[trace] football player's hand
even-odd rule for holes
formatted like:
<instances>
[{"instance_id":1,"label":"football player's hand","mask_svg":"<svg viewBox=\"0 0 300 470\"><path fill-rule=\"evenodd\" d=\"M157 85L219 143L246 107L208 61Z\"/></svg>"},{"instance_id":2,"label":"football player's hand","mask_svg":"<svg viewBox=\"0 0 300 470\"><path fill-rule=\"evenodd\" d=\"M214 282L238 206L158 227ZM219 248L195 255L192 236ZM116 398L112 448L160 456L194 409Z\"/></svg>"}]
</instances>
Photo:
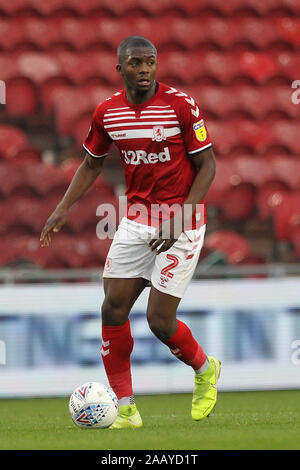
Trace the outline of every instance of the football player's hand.
<instances>
[{"instance_id":1,"label":"football player's hand","mask_svg":"<svg viewBox=\"0 0 300 470\"><path fill-rule=\"evenodd\" d=\"M41 246L44 247L50 246L51 241L50 231L56 232L58 232L62 227L65 223L67 219L67 209L57 206L57 207L48 219L45 224L40 237Z\"/></svg>"},{"instance_id":2,"label":"football player's hand","mask_svg":"<svg viewBox=\"0 0 300 470\"><path fill-rule=\"evenodd\" d=\"M182 224L180 219L175 218L162 222L157 231L155 236L151 239L148 245L152 251L156 251L157 255L170 249L178 239L182 231Z\"/></svg>"}]
</instances>

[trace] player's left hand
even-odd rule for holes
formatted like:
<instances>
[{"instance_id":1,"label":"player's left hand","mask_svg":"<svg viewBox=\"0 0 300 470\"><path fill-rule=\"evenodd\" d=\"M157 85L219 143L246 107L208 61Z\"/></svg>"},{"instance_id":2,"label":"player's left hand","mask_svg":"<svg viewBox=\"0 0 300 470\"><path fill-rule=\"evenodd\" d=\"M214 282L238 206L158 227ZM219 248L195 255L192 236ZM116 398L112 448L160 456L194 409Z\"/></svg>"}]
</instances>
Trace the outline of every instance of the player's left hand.
<instances>
[{"instance_id":1,"label":"player's left hand","mask_svg":"<svg viewBox=\"0 0 300 470\"><path fill-rule=\"evenodd\" d=\"M178 239L182 231L182 225L180 221L178 226L178 220L175 216L173 219L170 219L161 223L154 237L150 241L148 244L152 252L156 250L157 255L170 249Z\"/></svg>"}]
</instances>

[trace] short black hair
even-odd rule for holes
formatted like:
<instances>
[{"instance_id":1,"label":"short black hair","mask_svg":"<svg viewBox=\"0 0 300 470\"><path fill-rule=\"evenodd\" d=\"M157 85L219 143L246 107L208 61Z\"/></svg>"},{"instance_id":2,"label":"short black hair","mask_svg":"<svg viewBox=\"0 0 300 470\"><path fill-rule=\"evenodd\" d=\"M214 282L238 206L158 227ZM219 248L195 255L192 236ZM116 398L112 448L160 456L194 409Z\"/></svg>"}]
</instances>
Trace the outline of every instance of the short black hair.
<instances>
[{"instance_id":1,"label":"short black hair","mask_svg":"<svg viewBox=\"0 0 300 470\"><path fill-rule=\"evenodd\" d=\"M126 38L120 43L117 53L119 62L124 56L125 56L127 51L129 48L138 47L147 47L153 49L154 55L157 56L157 52L156 48L152 42L146 38L141 36L130 36Z\"/></svg>"}]
</instances>

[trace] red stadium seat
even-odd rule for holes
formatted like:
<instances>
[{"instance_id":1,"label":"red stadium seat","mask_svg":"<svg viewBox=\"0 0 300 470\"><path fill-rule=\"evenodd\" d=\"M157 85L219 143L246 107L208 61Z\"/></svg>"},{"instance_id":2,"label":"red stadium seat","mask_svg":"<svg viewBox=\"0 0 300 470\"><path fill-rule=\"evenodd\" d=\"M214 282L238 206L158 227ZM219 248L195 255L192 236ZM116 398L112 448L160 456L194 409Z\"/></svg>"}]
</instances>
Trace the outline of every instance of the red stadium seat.
<instances>
[{"instance_id":1,"label":"red stadium seat","mask_svg":"<svg viewBox=\"0 0 300 470\"><path fill-rule=\"evenodd\" d=\"M246 239L237 233L232 231L226 230L221 230L212 233L206 236L205 247L212 251L219 251L223 253L226 257L229 264L236 264L241 263L243 259L251 255L251 251L248 243Z\"/></svg>"},{"instance_id":2,"label":"red stadium seat","mask_svg":"<svg viewBox=\"0 0 300 470\"><path fill-rule=\"evenodd\" d=\"M121 22L119 18L110 18L96 17L89 20L89 27L93 32L94 37L93 42L95 43L97 42L103 45L109 50L113 52L116 56L116 49L121 41L132 34L132 25L129 21L125 21Z\"/></svg>"},{"instance_id":3,"label":"red stadium seat","mask_svg":"<svg viewBox=\"0 0 300 470\"><path fill-rule=\"evenodd\" d=\"M300 6L298 0L285 0L285 4L286 8L289 8L292 13L296 15L299 15L300 13Z\"/></svg>"},{"instance_id":4,"label":"red stadium seat","mask_svg":"<svg viewBox=\"0 0 300 470\"><path fill-rule=\"evenodd\" d=\"M236 183L240 184L240 178L235 176L235 170L233 162L230 160L220 158L217 160L216 173L215 177L212 183L206 196L206 200L207 204L214 206L220 206L224 198L227 191Z\"/></svg>"},{"instance_id":5,"label":"red stadium seat","mask_svg":"<svg viewBox=\"0 0 300 470\"><path fill-rule=\"evenodd\" d=\"M8 19L6 18L0 17L0 40L1 48L5 51L13 51L17 45L22 42L23 35L22 28L20 28L20 22L12 18ZM13 3L12 1L8 3ZM2 74L2 69L1 72Z\"/></svg>"},{"instance_id":6,"label":"red stadium seat","mask_svg":"<svg viewBox=\"0 0 300 470\"><path fill-rule=\"evenodd\" d=\"M274 98L268 89L264 87L260 87L248 85L242 85L233 88L233 95L235 91L237 106L239 110L247 113L249 118L259 119L263 119L268 113L272 108L274 102Z\"/></svg>"},{"instance_id":7,"label":"red stadium seat","mask_svg":"<svg viewBox=\"0 0 300 470\"><path fill-rule=\"evenodd\" d=\"M82 54L69 51L58 50L50 53L51 57L59 64L60 72L59 76L69 80L74 84L78 85L82 84L89 78L94 76L94 66L91 58L86 53Z\"/></svg>"},{"instance_id":8,"label":"red stadium seat","mask_svg":"<svg viewBox=\"0 0 300 470\"><path fill-rule=\"evenodd\" d=\"M92 110L94 110L98 104L105 100L111 96L115 93L115 89L113 87L105 86L93 83L87 84L81 87L82 94L83 93L84 93L89 101Z\"/></svg>"},{"instance_id":9,"label":"red stadium seat","mask_svg":"<svg viewBox=\"0 0 300 470\"><path fill-rule=\"evenodd\" d=\"M272 126L272 130L274 137L274 141L280 145L287 148L292 154L296 155L300 153L299 125L297 121L290 122L289 120L282 120L275 122Z\"/></svg>"},{"instance_id":10,"label":"red stadium seat","mask_svg":"<svg viewBox=\"0 0 300 470\"><path fill-rule=\"evenodd\" d=\"M234 164L236 173L240 178L241 182L250 183L255 187L259 187L263 186L265 182L272 180L274 175L273 169L269 162L263 158L257 158L253 156L247 155L237 156L234 160Z\"/></svg>"},{"instance_id":11,"label":"red stadium seat","mask_svg":"<svg viewBox=\"0 0 300 470\"><path fill-rule=\"evenodd\" d=\"M16 214L14 210L12 210L12 205L10 200L7 199L3 201L0 201L0 234L2 235L7 233L11 227L17 224L18 222ZM0 252L2 252L1 248Z\"/></svg>"},{"instance_id":12,"label":"red stadium seat","mask_svg":"<svg viewBox=\"0 0 300 470\"><path fill-rule=\"evenodd\" d=\"M99 263L99 265L104 266L109 249L112 242L112 238L107 238L102 240L98 239L96 235L94 235L89 239L89 243L95 259L95 261Z\"/></svg>"},{"instance_id":13,"label":"red stadium seat","mask_svg":"<svg viewBox=\"0 0 300 470\"><path fill-rule=\"evenodd\" d=\"M60 76L58 77L54 77L47 80L39 86L39 96L40 100L43 110L43 112L47 115L53 112L53 107L56 100L56 96L61 95L73 88L72 82L69 78Z\"/></svg>"},{"instance_id":14,"label":"red stadium seat","mask_svg":"<svg viewBox=\"0 0 300 470\"><path fill-rule=\"evenodd\" d=\"M194 55L186 53L182 51L172 51L162 57L163 66L161 68L159 65L159 74L162 79L166 81L166 77L171 77L178 82L178 81L184 84L191 84L195 82L196 75L198 71L199 67L198 63L195 59Z\"/></svg>"},{"instance_id":15,"label":"red stadium seat","mask_svg":"<svg viewBox=\"0 0 300 470\"><path fill-rule=\"evenodd\" d=\"M30 79L19 77L6 82L6 103L5 110L8 115L13 116L27 116L32 115L36 113L38 108L38 102L37 89Z\"/></svg>"},{"instance_id":16,"label":"red stadium seat","mask_svg":"<svg viewBox=\"0 0 300 470\"><path fill-rule=\"evenodd\" d=\"M4 81L6 83L10 80L19 77L18 67L17 66L16 61L16 57L12 54L6 53L1 53L0 58L0 79ZM0 27L1 29L1 25L0 23Z\"/></svg>"},{"instance_id":17,"label":"red stadium seat","mask_svg":"<svg viewBox=\"0 0 300 470\"><path fill-rule=\"evenodd\" d=\"M57 20L41 18L29 18L22 19L19 27L23 30L23 41L33 44L42 51L46 50L56 43L60 41L60 32L57 24Z\"/></svg>"},{"instance_id":18,"label":"red stadium seat","mask_svg":"<svg viewBox=\"0 0 300 470\"><path fill-rule=\"evenodd\" d=\"M9 160L9 163L11 167L24 167L29 165L38 164L40 163L42 158L40 150L32 147L28 147L28 148L23 149L18 152L14 159Z\"/></svg>"},{"instance_id":19,"label":"red stadium seat","mask_svg":"<svg viewBox=\"0 0 300 470\"><path fill-rule=\"evenodd\" d=\"M120 37L121 40L132 34L129 30L128 25L131 29L131 31L134 30L134 34L142 36L147 38L154 43L158 51L158 61L160 57L160 52L164 51L164 47L173 43L173 41L175 45L178 41L174 41L171 35L171 31L172 19L167 16L154 18L144 17L138 16L137 18L133 17L129 22L127 18L120 22L120 32L122 32L122 37Z\"/></svg>"},{"instance_id":20,"label":"red stadium seat","mask_svg":"<svg viewBox=\"0 0 300 470\"><path fill-rule=\"evenodd\" d=\"M242 184L233 187L228 190L224 195L220 206L223 218L228 221L239 221L246 220L252 213L254 209L255 205L255 189L251 184L247 183L240 183Z\"/></svg>"},{"instance_id":21,"label":"red stadium seat","mask_svg":"<svg viewBox=\"0 0 300 470\"><path fill-rule=\"evenodd\" d=\"M216 117L214 118L225 118L232 113L238 110L238 106L236 96L236 88L224 87L209 85L203 87L199 86L198 87L193 94L194 98L198 101L205 114L210 113Z\"/></svg>"},{"instance_id":22,"label":"red stadium seat","mask_svg":"<svg viewBox=\"0 0 300 470\"><path fill-rule=\"evenodd\" d=\"M16 254L15 244L11 242L11 237L9 236L2 237L1 240L0 261L0 266L3 267L11 265L14 263L18 256L17 252ZM0 223L0 233L1 231L1 221ZM0 214L1 212L1 204L0 206Z\"/></svg>"},{"instance_id":23,"label":"red stadium seat","mask_svg":"<svg viewBox=\"0 0 300 470\"><path fill-rule=\"evenodd\" d=\"M42 16L47 17L53 14L62 7L62 1L60 0L52 0L48 2L46 2L42 0L30 0L30 6L40 13Z\"/></svg>"},{"instance_id":24,"label":"red stadium seat","mask_svg":"<svg viewBox=\"0 0 300 470\"><path fill-rule=\"evenodd\" d=\"M22 197L22 198L13 200L13 206L16 213L17 218L18 222L28 228L31 232L36 233L40 233L43 227L45 220L45 215L43 211L43 207L38 199L30 198L26 199Z\"/></svg>"},{"instance_id":25,"label":"red stadium seat","mask_svg":"<svg viewBox=\"0 0 300 470\"><path fill-rule=\"evenodd\" d=\"M268 147L276 142L276 140L273 128L267 123L248 120L243 120L236 123L236 130L239 136L240 141L247 145L254 150L259 153L263 153Z\"/></svg>"},{"instance_id":26,"label":"red stadium seat","mask_svg":"<svg viewBox=\"0 0 300 470\"><path fill-rule=\"evenodd\" d=\"M137 3L136 0L124 0L121 2L112 2L109 0L104 0L101 2L101 6L111 12L111 14L117 17L121 17L125 15L133 9L137 7Z\"/></svg>"},{"instance_id":27,"label":"red stadium seat","mask_svg":"<svg viewBox=\"0 0 300 470\"><path fill-rule=\"evenodd\" d=\"M82 200L76 202L70 209L68 215L67 221L67 225L71 230L73 232L80 232L89 224L96 221L96 217L95 213L90 213L93 211L88 210L87 204L84 199L80 199Z\"/></svg>"},{"instance_id":28,"label":"red stadium seat","mask_svg":"<svg viewBox=\"0 0 300 470\"><path fill-rule=\"evenodd\" d=\"M62 236L62 233L59 238L53 240L53 248L55 251L55 256L69 268L77 269L89 267L97 266L93 252L90 245L86 239L84 238L67 235Z\"/></svg>"},{"instance_id":29,"label":"red stadium seat","mask_svg":"<svg viewBox=\"0 0 300 470\"><path fill-rule=\"evenodd\" d=\"M258 216L260 220L264 221L268 221L271 217L274 212L275 208L280 205L283 199L288 192L288 188L283 182L279 181L268 181L263 186L258 189L256 198L256 203L258 210Z\"/></svg>"},{"instance_id":30,"label":"red stadium seat","mask_svg":"<svg viewBox=\"0 0 300 470\"><path fill-rule=\"evenodd\" d=\"M277 23L278 27L277 31L276 32L278 35L278 31L282 38L297 48L300 44L300 19L298 18L285 17L283 18L279 18Z\"/></svg>"},{"instance_id":31,"label":"red stadium seat","mask_svg":"<svg viewBox=\"0 0 300 470\"><path fill-rule=\"evenodd\" d=\"M46 268L51 264L53 257L53 250L51 250L51 247L41 247L39 239L39 236L28 235L24 235L16 238L14 245L15 245L15 261L18 261L19 265L22 262L29 262L34 265L39 267Z\"/></svg>"},{"instance_id":32,"label":"red stadium seat","mask_svg":"<svg viewBox=\"0 0 300 470\"><path fill-rule=\"evenodd\" d=\"M234 79L243 75L247 75L247 73L243 73L238 60L235 54L230 53L226 53L218 51L209 51L204 53L200 52L197 58L199 65L199 72L195 78L203 78L210 77L215 80L220 84L230 84Z\"/></svg>"},{"instance_id":33,"label":"red stadium seat","mask_svg":"<svg viewBox=\"0 0 300 470\"><path fill-rule=\"evenodd\" d=\"M50 78L61 74L61 68L59 64L55 59L48 55L42 53L36 52L28 52L20 55L17 62L18 66L19 74L25 77L29 78L35 83L40 84Z\"/></svg>"},{"instance_id":34,"label":"red stadium seat","mask_svg":"<svg viewBox=\"0 0 300 470\"><path fill-rule=\"evenodd\" d=\"M68 44L76 51L86 50L90 44L97 38L97 33L92 26L93 24L90 20L86 20L82 18L72 17L67 17L58 19L57 24L57 28L60 33L60 42Z\"/></svg>"},{"instance_id":35,"label":"red stadium seat","mask_svg":"<svg viewBox=\"0 0 300 470\"><path fill-rule=\"evenodd\" d=\"M191 18L181 18L175 17L168 20L168 25L165 32L169 32L169 41L176 44L180 47L189 51L195 48L205 41L205 30L199 26L199 21Z\"/></svg>"},{"instance_id":36,"label":"red stadium seat","mask_svg":"<svg viewBox=\"0 0 300 470\"><path fill-rule=\"evenodd\" d=\"M50 194L52 191L60 189L66 189L67 186L62 172L59 166L51 164L40 163L39 165L31 165L26 167L25 178L27 183L37 194L42 196Z\"/></svg>"},{"instance_id":37,"label":"red stadium seat","mask_svg":"<svg viewBox=\"0 0 300 470\"><path fill-rule=\"evenodd\" d=\"M245 52L241 54L239 62L241 69L246 77L247 76L253 79L258 83L262 83L265 82L276 74L277 69L275 60L269 54L262 52Z\"/></svg>"},{"instance_id":38,"label":"red stadium seat","mask_svg":"<svg viewBox=\"0 0 300 470\"><path fill-rule=\"evenodd\" d=\"M237 10L241 7L241 2L238 0L230 0L226 2L224 2L221 0L211 0L209 4L215 9L220 12L222 16L231 16Z\"/></svg>"},{"instance_id":39,"label":"red stadium seat","mask_svg":"<svg viewBox=\"0 0 300 470\"><path fill-rule=\"evenodd\" d=\"M70 183L77 170L81 164L82 163L82 159L78 158L68 158L67 160L63 161L60 167L61 170L63 175L67 185Z\"/></svg>"},{"instance_id":40,"label":"red stadium seat","mask_svg":"<svg viewBox=\"0 0 300 470\"><path fill-rule=\"evenodd\" d=\"M88 134L91 123L92 115L92 110L93 112L92 108L89 112L85 113L78 117L74 123L74 126L72 131L72 135L75 139L78 147L81 148L84 141Z\"/></svg>"},{"instance_id":41,"label":"red stadium seat","mask_svg":"<svg viewBox=\"0 0 300 470\"><path fill-rule=\"evenodd\" d=\"M58 129L62 135L72 135L74 128L74 124L77 120L79 116L88 111L93 111L89 102L85 94L81 92L80 88L76 88L68 90L61 90L59 93L55 93L53 103L53 109L56 113Z\"/></svg>"},{"instance_id":42,"label":"red stadium seat","mask_svg":"<svg viewBox=\"0 0 300 470\"><path fill-rule=\"evenodd\" d=\"M91 63L92 69L92 74L94 78L102 79L103 83L108 86L113 86L123 88L123 86L121 78L117 71L116 72L117 57L115 53L107 52L103 52L100 54L96 51L92 51L89 55L89 59Z\"/></svg>"},{"instance_id":43,"label":"red stadium seat","mask_svg":"<svg viewBox=\"0 0 300 470\"><path fill-rule=\"evenodd\" d=\"M0 191L3 197L7 197L11 195L17 188L23 187L24 183L23 182L23 176L21 171L17 168L12 168L6 164L0 164Z\"/></svg>"},{"instance_id":44,"label":"red stadium seat","mask_svg":"<svg viewBox=\"0 0 300 470\"><path fill-rule=\"evenodd\" d=\"M84 3L80 0L68 0L64 3L66 7L73 10L79 17L89 16L97 12L98 12L100 8L103 14L103 10L110 10L110 2L105 2L103 1L99 2L99 0L86 0Z\"/></svg>"},{"instance_id":45,"label":"red stadium seat","mask_svg":"<svg viewBox=\"0 0 300 470\"><path fill-rule=\"evenodd\" d=\"M274 25L274 20L265 16L261 18L245 17L235 19L235 24L231 26L238 32L240 37L237 38L237 42L242 42L247 43L253 46L258 49L264 50L277 41L278 41L278 34ZM263 63L266 65L266 62Z\"/></svg>"},{"instance_id":46,"label":"red stadium seat","mask_svg":"<svg viewBox=\"0 0 300 470\"><path fill-rule=\"evenodd\" d=\"M251 147L250 143L243 140L241 134L237 130L237 121L228 121L225 126L223 121L209 121L207 123L208 129L211 139L218 154L222 155L226 155L232 152L234 148L243 145L250 148Z\"/></svg>"},{"instance_id":47,"label":"red stadium seat","mask_svg":"<svg viewBox=\"0 0 300 470\"><path fill-rule=\"evenodd\" d=\"M230 49L243 38L243 35L241 29L237 23L237 19L226 18L222 17L214 16L212 17L204 18L201 25L201 29L203 29L203 37L202 44L212 43L219 49Z\"/></svg>"},{"instance_id":48,"label":"red stadium seat","mask_svg":"<svg viewBox=\"0 0 300 470\"><path fill-rule=\"evenodd\" d=\"M296 227L300 227L300 194L296 192L294 193L284 194L280 202L274 209L274 220L275 236L278 241L287 241L291 240L291 236Z\"/></svg>"},{"instance_id":49,"label":"red stadium seat","mask_svg":"<svg viewBox=\"0 0 300 470\"><path fill-rule=\"evenodd\" d=\"M292 81L297 79L299 73L300 63L300 59L299 54L293 52L287 51L289 52L281 52L277 54L275 53L273 56L274 63L276 64L276 75L287 79Z\"/></svg>"},{"instance_id":50,"label":"red stadium seat","mask_svg":"<svg viewBox=\"0 0 300 470\"><path fill-rule=\"evenodd\" d=\"M276 120L276 115L283 119L293 119L299 117L299 111L297 106L293 103L292 98L292 93L291 84L281 85L275 85L270 86L264 91L264 95L266 95L269 97L270 105L266 111L269 111L269 116Z\"/></svg>"},{"instance_id":51,"label":"red stadium seat","mask_svg":"<svg viewBox=\"0 0 300 470\"><path fill-rule=\"evenodd\" d=\"M0 125L0 154L4 158L9 160L15 158L18 153L19 152L29 147L29 143L27 138L25 134L18 128L11 125Z\"/></svg>"},{"instance_id":52,"label":"red stadium seat","mask_svg":"<svg viewBox=\"0 0 300 470\"><path fill-rule=\"evenodd\" d=\"M273 158L272 163L272 170L274 179L282 182L288 186L292 190L296 190L300 188L300 162L299 158L295 157L285 156L278 156Z\"/></svg>"}]
</instances>

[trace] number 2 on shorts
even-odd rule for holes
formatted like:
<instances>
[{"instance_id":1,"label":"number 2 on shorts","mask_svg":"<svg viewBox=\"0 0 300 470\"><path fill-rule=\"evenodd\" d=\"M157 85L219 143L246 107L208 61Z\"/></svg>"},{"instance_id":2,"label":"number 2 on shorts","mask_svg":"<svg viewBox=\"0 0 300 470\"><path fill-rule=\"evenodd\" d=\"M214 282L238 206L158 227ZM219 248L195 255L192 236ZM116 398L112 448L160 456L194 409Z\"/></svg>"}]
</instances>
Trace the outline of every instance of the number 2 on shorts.
<instances>
[{"instance_id":1,"label":"number 2 on shorts","mask_svg":"<svg viewBox=\"0 0 300 470\"><path fill-rule=\"evenodd\" d=\"M161 274L162 274L170 278L172 278L174 274L170 272L173 269L179 264L179 260L178 259L175 255L168 254L166 255L167 259L171 261L171 263L169 264L161 270Z\"/></svg>"}]
</instances>

